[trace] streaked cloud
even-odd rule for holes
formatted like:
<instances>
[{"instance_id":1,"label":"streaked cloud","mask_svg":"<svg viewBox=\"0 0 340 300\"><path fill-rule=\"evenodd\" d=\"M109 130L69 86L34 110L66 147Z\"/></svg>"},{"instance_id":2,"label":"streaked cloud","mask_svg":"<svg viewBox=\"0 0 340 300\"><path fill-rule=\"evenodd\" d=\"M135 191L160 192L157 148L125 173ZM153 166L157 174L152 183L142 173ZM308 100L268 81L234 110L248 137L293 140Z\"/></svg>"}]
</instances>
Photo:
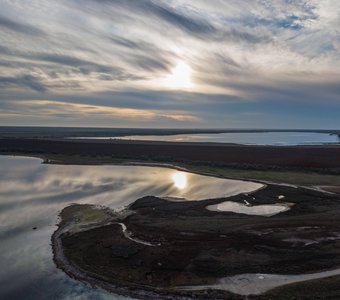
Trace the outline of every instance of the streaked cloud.
<instances>
[{"instance_id":1,"label":"streaked cloud","mask_svg":"<svg viewBox=\"0 0 340 300\"><path fill-rule=\"evenodd\" d=\"M45 36L44 31L33 26L24 23L20 23L2 16L0 16L0 28L2 28L2 30L8 30L27 35L38 36Z\"/></svg>"},{"instance_id":2,"label":"streaked cloud","mask_svg":"<svg viewBox=\"0 0 340 300\"><path fill-rule=\"evenodd\" d=\"M89 117L94 126L96 118L101 125L114 126L137 126L140 118L140 126L197 126L198 121L201 126L216 127L252 127L273 126L282 105L288 105L292 111L299 105L323 106L325 112L340 108L339 90L340 78L340 2L336 0L279 0L275 1L259 0L232 0L228 1L182 0L64 0L56 1L44 0L20 1L0 0L0 109L3 117L1 124L15 124L22 115L21 123L38 125L51 124L71 124L73 114L77 125L86 125ZM191 85L171 84L167 79L179 65L187 65L190 70ZM316 115L310 113L310 117L301 115L301 127L311 127ZM272 107L272 111L250 114L251 110L257 111L266 107ZM29 113L31 106L40 114L38 119ZM323 121L329 120L326 112Z\"/></svg>"},{"instance_id":3,"label":"streaked cloud","mask_svg":"<svg viewBox=\"0 0 340 300\"><path fill-rule=\"evenodd\" d=\"M193 115L183 114L177 111L165 110L155 110L137 109L106 106L82 104L45 100L31 100L19 101L13 100L6 103L4 108L0 110L0 116L3 118L18 118L19 120L25 118L34 118L42 122L48 120L54 120L58 119L69 120L72 124L77 125L84 120L103 122L137 122L143 123L146 122L163 122L167 121L172 122L189 122L198 123L202 122L199 118Z\"/></svg>"},{"instance_id":4,"label":"streaked cloud","mask_svg":"<svg viewBox=\"0 0 340 300\"><path fill-rule=\"evenodd\" d=\"M11 77L0 77L0 87L5 88L11 86L23 87L27 87L32 89L38 92L44 92L46 89L44 85L35 77L31 75L21 75L23 76Z\"/></svg>"}]
</instances>

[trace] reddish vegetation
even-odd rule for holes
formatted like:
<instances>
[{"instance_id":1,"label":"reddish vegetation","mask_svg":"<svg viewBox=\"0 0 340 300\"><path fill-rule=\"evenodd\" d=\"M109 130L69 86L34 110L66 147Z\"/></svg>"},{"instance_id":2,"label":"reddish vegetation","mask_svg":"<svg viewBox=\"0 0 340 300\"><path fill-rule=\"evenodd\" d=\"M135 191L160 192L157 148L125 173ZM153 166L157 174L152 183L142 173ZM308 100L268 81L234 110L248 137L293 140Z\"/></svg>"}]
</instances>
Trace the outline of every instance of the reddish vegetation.
<instances>
[{"instance_id":1,"label":"reddish vegetation","mask_svg":"<svg viewBox=\"0 0 340 300\"><path fill-rule=\"evenodd\" d=\"M330 192L337 193L339 193L340 195L340 186L321 186L320 188L323 190Z\"/></svg>"}]
</instances>

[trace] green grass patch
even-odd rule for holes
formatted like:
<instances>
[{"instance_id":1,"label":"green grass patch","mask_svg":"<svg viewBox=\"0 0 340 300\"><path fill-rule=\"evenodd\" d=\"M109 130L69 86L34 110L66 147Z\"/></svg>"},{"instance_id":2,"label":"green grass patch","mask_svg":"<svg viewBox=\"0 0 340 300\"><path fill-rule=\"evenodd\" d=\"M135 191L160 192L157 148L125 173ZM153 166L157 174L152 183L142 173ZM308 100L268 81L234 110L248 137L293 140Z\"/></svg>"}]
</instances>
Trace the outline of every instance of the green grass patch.
<instances>
[{"instance_id":1,"label":"green grass patch","mask_svg":"<svg viewBox=\"0 0 340 300\"><path fill-rule=\"evenodd\" d=\"M108 208L100 207L93 205L84 204L82 205L78 204L74 204L63 209L60 215L64 224L66 224L74 222L76 226L85 226L95 224L101 224L106 222L112 219L114 215L114 212Z\"/></svg>"}]
</instances>

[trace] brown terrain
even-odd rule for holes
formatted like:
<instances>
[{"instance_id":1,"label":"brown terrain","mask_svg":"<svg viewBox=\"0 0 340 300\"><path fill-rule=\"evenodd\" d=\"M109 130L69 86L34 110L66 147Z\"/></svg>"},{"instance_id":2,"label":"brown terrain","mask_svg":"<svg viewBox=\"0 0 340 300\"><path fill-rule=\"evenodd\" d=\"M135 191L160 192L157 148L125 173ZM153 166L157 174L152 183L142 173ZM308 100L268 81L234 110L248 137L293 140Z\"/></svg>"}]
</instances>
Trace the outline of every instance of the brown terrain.
<instances>
[{"instance_id":1,"label":"brown terrain","mask_svg":"<svg viewBox=\"0 0 340 300\"><path fill-rule=\"evenodd\" d=\"M136 159L146 161L169 162L179 162L221 165L231 167L249 169L292 169L340 174L340 146L296 146L292 147L270 146L251 146L231 144L201 143L142 142L134 141L110 140L66 140L30 139L14 138L8 139L2 138L0 141L0 153L23 154L40 155L38 156L52 157L56 155L79 156L89 156L93 157L100 156L111 157L115 159ZM71 159L72 163L76 162L76 159Z\"/></svg>"},{"instance_id":2,"label":"brown terrain","mask_svg":"<svg viewBox=\"0 0 340 300\"><path fill-rule=\"evenodd\" d=\"M146 197L138 200L128 208L133 213L125 217L112 217L110 222L84 229L79 232L71 232L64 230L68 224L73 222L81 205L66 207L61 214L63 221L53 238L54 251L56 264L71 276L93 285L102 287L112 292L144 299L245 299L244 297L220 290L206 288L198 291L188 290L184 287L213 285L221 278L238 274L253 273L282 274L304 274L340 268L340 196L328 194L308 189L271 185L249 195L237 195L227 199L242 203L245 199L253 205L278 203L278 195L285 195L284 202L295 203L291 210L271 217L251 216L226 212L214 212L206 210L206 206L226 200L218 199L188 202L172 202L153 197ZM313 296L297 284L270 291L263 295L253 296L249 295L247 299L340 299L339 276L332 279L315 280L301 284L307 288L312 287ZM132 240L123 234L121 222L126 226ZM66 258L60 259L61 251ZM325 286L331 287L331 290L324 290ZM56 249L58 242L61 247Z\"/></svg>"}]
</instances>

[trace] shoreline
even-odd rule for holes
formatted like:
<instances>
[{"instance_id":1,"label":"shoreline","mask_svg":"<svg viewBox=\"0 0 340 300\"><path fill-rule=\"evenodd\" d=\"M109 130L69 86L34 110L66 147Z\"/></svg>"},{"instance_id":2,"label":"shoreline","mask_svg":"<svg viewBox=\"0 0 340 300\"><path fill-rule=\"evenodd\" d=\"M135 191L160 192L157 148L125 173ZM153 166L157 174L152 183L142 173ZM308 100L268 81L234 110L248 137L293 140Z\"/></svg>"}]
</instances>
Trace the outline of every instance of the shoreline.
<instances>
[{"instance_id":1,"label":"shoreline","mask_svg":"<svg viewBox=\"0 0 340 300\"><path fill-rule=\"evenodd\" d=\"M61 238L67 232L67 228L64 227L61 220L51 238L51 243L53 255L53 260L56 267L66 273L70 277L87 285L89 285L93 288L99 288L113 294L129 297L138 297L138 299L160 299L161 294L162 299L189 300L198 299L195 297L183 296L171 294L171 290L159 290L159 293L153 291L151 287L143 286L143 285L131 287L131 286L118 285L100 280L88 274L78 266L76 266L66 258L62 244ZM120 225L124 236L124 227ZM112 224L123 224L114 222ZM109 223L101 225L104 226L110 224ZM201 294L200 290L197 294Z\"/></svg>"},{"instance_id":2,"label":"shoreline","mask_svg":"<svg viewBox=\"0 0 340 300\"><path fill-rule=\"evenodd\" d=\"M96 127L73 127L39 126L0 126L0 137L17 137L22 138L26 137L47 138L90 137L94 135L101 137L115 136L118 137L147 135L148 136L152 135L158 136L181 135L190 134L194 135L199 134L244 133L309 133L324 134L340 136L340 129L305 129L301 128L291 129L274 129L258 128L254 129L248 128L236 128L232 129L214 128L199 128L195 129L189 128L162 128L158 129L152 128L118 128Z\"/></svg>"},{"instance_id":3,"label":"shoreline","mask_svg":"<svg viewBox=\"0 0 340 300\"><path fill-rule=\"evenodd\" d=\"M41 164L54 165L71 165L94 166L138 166L153 167L166 168L189 173L205 176L218 178L223 179L236 180L248 182L253 182L263 184L265 189L265 185L277 185L295 187L295 188L300 187L311 190L318 191L328 194L340 194L340 175L339 178L339 186L325 185L309 185L291 184L283 182L278 182L258 179L246 178L237 178L229 177L209 172L199 171L184 167L178 166L174 164L166 163L129 161L119 162L94 162L96 163L84 162L72 163L67 161L46 159L45 155L19 154L6 154L0 152L0 155L6 156L21 157L33 158L41 160Z\"/></svg>"}]
</instances>

